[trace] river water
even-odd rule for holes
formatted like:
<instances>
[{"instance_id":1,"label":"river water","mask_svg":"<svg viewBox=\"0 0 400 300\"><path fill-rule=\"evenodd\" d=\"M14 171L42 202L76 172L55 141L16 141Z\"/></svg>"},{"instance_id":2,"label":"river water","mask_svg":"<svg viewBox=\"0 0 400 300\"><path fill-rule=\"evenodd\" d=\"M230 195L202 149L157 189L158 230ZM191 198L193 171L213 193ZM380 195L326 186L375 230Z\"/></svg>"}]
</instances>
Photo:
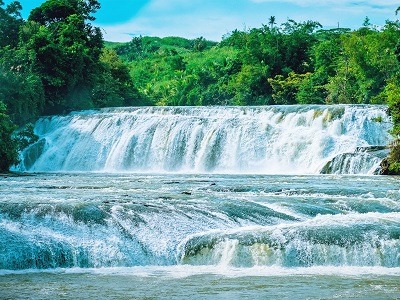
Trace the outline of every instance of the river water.
<instances>
[{"instance_id":1,"label":"river water","mask_svg":"<svg viewBox=\"0 0 400 300\"><path fill-rule=\"evenodd\" d=\"M13 176L1 179L0 198L0 299L9 299L266 299L398 299L400 295L400 180L394 177L343 175L304 175L150 174L62 173L32 173L25 176Z\"/></svg>"},{"instance_id":2,"label":"river water","mask_svg":"<svg viewBox=\"0 0 400 300\"><path fill-rule=\"evenodd\" d=\"M170 107L118 108L78 112L63 116L43 117L34 126L40 140L21 154L22 163L14 169L23 173L0 177L0 299L400 299L400 178L373 176L379 169L379 163L387 153L386 145L390 142L390 124L383 106L315 106L236 107Z\"/></svg>"},{"instance_id":3,"label":"river water","mask_svg":"<svg viewBox=\"0 0 400 300\"><path fill-rule=\"evenodd\" d=\"M42 117L35 125L35 131L40 137L40 141L24 152L23 161L17 169L30 172L91 171L99 172L208 173L241 174L319 174L325 169L328 173L347 174L373 174L385 154L378 151L368 151L373 147L385 147L390 141L390 121L385 113L386 107L367 105L304 105L300 106L228 107L173 107L111 108L94 111L75 112L65 116ZM381 122L373 121L380 118Z\"/></svg>"}]
</instances>

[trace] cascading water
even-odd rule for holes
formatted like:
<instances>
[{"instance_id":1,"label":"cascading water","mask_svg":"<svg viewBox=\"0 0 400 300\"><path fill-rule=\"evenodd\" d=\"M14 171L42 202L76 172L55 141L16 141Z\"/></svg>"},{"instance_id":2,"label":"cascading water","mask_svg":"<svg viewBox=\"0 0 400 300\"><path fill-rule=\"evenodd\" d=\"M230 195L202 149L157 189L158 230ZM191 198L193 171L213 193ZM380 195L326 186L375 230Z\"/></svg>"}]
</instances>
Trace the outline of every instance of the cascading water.
<instances>
[{"instance_id":1,"label":"cascading water","mask_svg":"<svg viewBox=\"0 0 400 300\"><path fill-rule=\"evenodd\" d=\"M386 146L390 140L389 132L390 126L385 113L385 107L377 106L281 106L259 107L165 107L104 109L97 111L78 112L65 116L43 117L36 124L35 131L42 139L23 153L23 162L17 169L37 172L50 171L156 172L205 173L311 174L323 173L365 174L374 172L385 154L370 153L356 150L361 147ZM373 121L382 118L383 122Z\"/></svg>"},{"instance_id":2,"label":"cascading water","mask_svg":"<svg viewBox=\"0 0 400 300\"><path fill-rule=\"evenodd\" d=\"M397 181L387 182L383 176L356 177L354 182L336 175L322 176L220 175L204 175L68 174L45 174L11 178L4 182L0 204L0 269L13 270L65 268L88 268L185 265L219 265L242 268L279 266L284 268L326 266L344 266L400 268L400 204L398 200L399 190L389 190ZM371 193L365 187L371 187Z\"/></svg>"},{"instance_id":3,"label":"cascading water","mask_svg":"<svg viewBox=\"0 0 400 300\"><path fill-rule=\"evenodd\" d=\"M34 127L41 140L22 153L23 161L17 169L28 172L0 175L0 299L187 299L188 295L193 299L398 299L400 294L400 186L398 177L371 175L387 151L390 123L382 106L345 106L216 107L188 108L163 107L103 109L41 118Z\"/></svg>"}]
</instances>

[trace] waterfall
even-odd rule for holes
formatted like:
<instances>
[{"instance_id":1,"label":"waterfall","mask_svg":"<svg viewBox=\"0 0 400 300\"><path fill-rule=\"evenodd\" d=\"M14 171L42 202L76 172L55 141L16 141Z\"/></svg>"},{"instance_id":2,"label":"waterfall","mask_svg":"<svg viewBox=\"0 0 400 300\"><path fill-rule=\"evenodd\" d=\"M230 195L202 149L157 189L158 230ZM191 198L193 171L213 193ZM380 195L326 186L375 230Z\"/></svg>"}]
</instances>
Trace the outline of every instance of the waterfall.
<instances>
[{"instance_id":1,"label":"waterfall","mask_svg":"<svg viewBox=\"0 0 400 300\"><path fill-rule=\"evenodd\" d=\"M383 155L361 150L371 147L388 145L390 138L389 131L391 127L383 106L355 105L338 105L328 106L306 105L299 106L227 107L153 107L111 108L89 111L75 112L65 116L42 117L35 125L35 132L40 137L39 141L21 154L23 160L16 170L35 172L57 172L94 171L98 172L209 173L299 174L342 173L364 174L374 172ZM375 122L375 118L382 118L383 122Z\"/></svg>"}]
</instances>

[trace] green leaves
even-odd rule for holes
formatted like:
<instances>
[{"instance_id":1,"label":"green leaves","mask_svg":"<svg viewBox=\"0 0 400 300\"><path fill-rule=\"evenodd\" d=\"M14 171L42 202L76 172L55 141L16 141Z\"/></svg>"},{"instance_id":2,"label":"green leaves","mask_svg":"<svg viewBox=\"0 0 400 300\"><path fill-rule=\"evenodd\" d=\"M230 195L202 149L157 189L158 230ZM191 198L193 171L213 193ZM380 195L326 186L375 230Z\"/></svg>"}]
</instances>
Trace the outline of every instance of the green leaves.
<instances>
[{"instance_id":1,"label":"green leaves","mask_svg":"<svg viewBox=\"0 0 400 300\"><path fill-rule=\"evenodd\" d=\"M100 61L102 69L101 73L99 73L93 91L93 102L96 107L129 106L144 104L137 90L134 86L131 78L129 74L129 69L125 63L120 58L114 50L104 48L100 57Z\"/></svg>"},{"instance_id":2,"label":"green leaves","mask_svg":"<svg viewBox=\"0 0 400 300\"><path fill-rule=\"evenodd\" d=\"M7 112L14 123L21 125L31 121L41 113L44 105L44 92L42 82L40 77L32 71L32 64L33 54L25 49L7 49L0 50L0 97L7 106Z\"/></svg>"},{"instance_id":3,"label":"green leaves","mask_svg":"<svg viewBox=\"0 0 400 300\"><path fill-rule=\"evenodd\" d=\"M19 30L20 26L24 23L20 12L22 8L21 4L17 1L12 2L4 8L1 7L5 3L2 1L0 1L0 44L0 48L8 46L12 48L16 47L18 43L18 38Z\"/></svg>"},{"instance_id":4,"label":"green leaves","mask_svg":"<svg viewBox=\"0 0 400 300\"><path fill-rule=\"evenodd\" d=\"M32 11L29 17L29 22L22 30L22 37L24 47L36 54L33 69L42 79L46 101L44 113L61 113L68 110L89 108L93 106L92 91L98 79L102 81L100 57L103 42L100 30L86 21L95 19L90 16L99 8L99 3L95 1L71 0L48 0Z\"/></svg>"},{"instance_id":5,"label":"green leaves","mask_svg":"<svg viewBox=\"0 0 400 300\"><path fill-rule=\"evenodd\" d=\"M4 103L0 99L0 172L8 171L11 166L19 162L18 146L17 142L12 135L16 127L11 121L9 117L6 113L6 107Z\"/></svg>"},{"instance_id":6,"label":"green leaves","mask_svg":"<svg viewBox=\"0 0 400 300\"><path fill-rule=\"evenodd\" d=\"M65 21L69 16L74 15L80 16L84 20L88 20L92 21L96 19L91 15L100 9L100 3L96 0L48 0L38 7L32 10L28 19L30 21L34 21L46 26L50 26L50 25Z\"/></svg>"}]
</instances>

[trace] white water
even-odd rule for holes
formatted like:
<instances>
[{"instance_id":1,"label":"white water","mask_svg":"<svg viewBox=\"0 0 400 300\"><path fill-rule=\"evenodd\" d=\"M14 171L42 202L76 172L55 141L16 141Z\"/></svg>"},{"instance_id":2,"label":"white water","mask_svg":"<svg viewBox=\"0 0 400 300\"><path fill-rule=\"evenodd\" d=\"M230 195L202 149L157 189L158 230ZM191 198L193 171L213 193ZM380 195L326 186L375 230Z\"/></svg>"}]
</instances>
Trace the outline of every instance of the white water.
<instances>
[{"instance_id":1,"label":"white water","mask_svg":"<svg viewBox=\"0 0 400 300\"><path fill-rule=\"evenodd\" d=\"M34 127L41 140L23 153L24 162L17 169L44 172L0 176L0 299L188 299L248 299L400 299L400 201L399 178L389 176L352 176L335 174L371 174L387 150L382 150L389 141L390 124L383 106L280 106L276 107L217 107L187 108L168 107L109 109L73 113L67 116L43 117ZM332 175L303 175L306 173L336 173ZM379 117L384 118L381 124L372 120ZM204 174L174 174L170 173L208 173ZM280 173L302 175L274 175Z\"/></svg>"},{"instance_id":2,"label":"white water","mask_svg":"<svg viewBox=\"0 0 400 300\"><path fill-rule=\"evenodd\" d=\"M114 174L90 173L44 173L21 176L5 176L0 178L0 299L188 299L245 299L400 299L400 201L399 178L390 176L306 175L157 174Z\"/></svg>"},{"instance_id":3,"label":"white water","mask_svg":"<svg viewBox=\"0 0 400 300\"><path fill-rule=\"evenodd\" d=\"M370 174L376 170L382 157L369 153L356 151L358 147L381 146L387 145L390 140L390 123L385 114L385 106L341 106L291 106L257 107L158 107L106 109L73 113L67 116L44 117L36 123L35 131L42 139L24 153L24 162L16 169L35 172L84 171L113 172L143 172L164 173L168 172L191 173L247 173L270 174L319 174L326 164L343 154L351 154L339 163L333 161L331 173ZM372 120L381 116L384 121L379 123Z\"/></svg>"}]
</instances>

